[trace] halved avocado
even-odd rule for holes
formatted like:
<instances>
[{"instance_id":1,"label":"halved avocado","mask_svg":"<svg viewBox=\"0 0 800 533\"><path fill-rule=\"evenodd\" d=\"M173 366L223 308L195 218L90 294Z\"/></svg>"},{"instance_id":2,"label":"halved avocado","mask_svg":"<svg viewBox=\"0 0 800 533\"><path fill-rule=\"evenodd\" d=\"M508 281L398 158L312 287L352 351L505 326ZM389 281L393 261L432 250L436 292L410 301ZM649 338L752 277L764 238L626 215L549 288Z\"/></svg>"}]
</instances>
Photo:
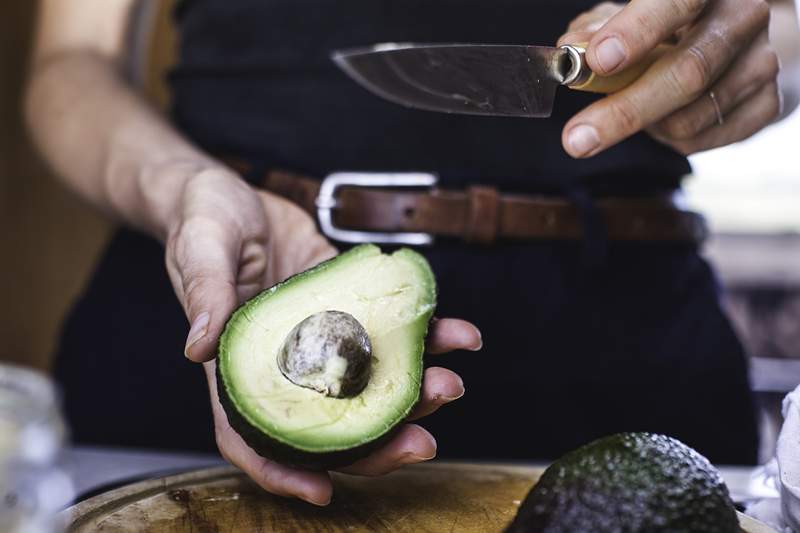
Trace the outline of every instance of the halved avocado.
<instances>
[{"instance_id":1,"label":"halved avocado","mask_svg":"<svg viewBox=\"0 0 800 533\"><path fill-rule=\"evenodd\" d=\"M414 251L403 248L387 256L375 245L361 245L262 292L244 304L231 316L220 339L217 372L219 398L231 425L258 454L289 464L310 468L331 468L349 464L365 456L382 443L407 416L419 398L423 368L422 359L426 334L436 304L436 287L433 274L426 260ZM303 386L305 381L287 373L286 349L297 341L298 330L308 333L300 324L327 324L327 320L305 320L313 316L339 317L345 314L362 326L363 330L349 323L344 331L366 331L369 343L359 342L371 355L367 384L351 397L337 397L314 385Z\"/></svg>"}]
</instances>

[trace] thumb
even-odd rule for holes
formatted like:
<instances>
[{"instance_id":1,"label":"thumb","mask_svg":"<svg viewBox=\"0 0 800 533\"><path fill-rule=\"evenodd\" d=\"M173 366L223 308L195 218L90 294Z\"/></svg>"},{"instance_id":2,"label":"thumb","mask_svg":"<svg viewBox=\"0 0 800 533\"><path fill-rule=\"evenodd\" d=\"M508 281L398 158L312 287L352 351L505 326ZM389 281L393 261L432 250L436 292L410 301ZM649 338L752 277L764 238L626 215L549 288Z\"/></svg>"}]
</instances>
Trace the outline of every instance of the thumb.
<instances>
[{"instance_id":1,"label":"thumb","mask_svg":"<svg viewBox=\"0 0 800 533\"><path fill-rule=\"evenodd\" d=\"M600 29L615 15L624 8L622 4L605 2L596 6L592 9L583 13L571 21L565 34L560 37L557 42L557 46L561 46L567 44L572 44L589 43L596 32Z\"/></svg>"},{"instance_id":2,"label":"thumb","mask_svg":"<svg viewBox=\"0 0 800 533\"><path fill-rule=\"evenodd\" d=\"M206 362L215 357L219 337L229 316L237 305L236 281L238 245L235 239L213 227L183 227L175 238L174 245L168 247L168 269L177 295L183 306L190 324L184 351L187 358L196 362Z\"/></svg>"},{"instance_id":3,"label":"thumb","mask_svg":"<svg viewBox=\"0 0 800 533\"><path fill-rule=\"evenodd\" d=\"M633 0L615 15L592 36L588 46L586 56L588 64L593 71L605 75L616 73L640 60L658 45L671 37L682 27L690 23L698 17L710 2L706 0Z\"/></svg>"}]
</instances>

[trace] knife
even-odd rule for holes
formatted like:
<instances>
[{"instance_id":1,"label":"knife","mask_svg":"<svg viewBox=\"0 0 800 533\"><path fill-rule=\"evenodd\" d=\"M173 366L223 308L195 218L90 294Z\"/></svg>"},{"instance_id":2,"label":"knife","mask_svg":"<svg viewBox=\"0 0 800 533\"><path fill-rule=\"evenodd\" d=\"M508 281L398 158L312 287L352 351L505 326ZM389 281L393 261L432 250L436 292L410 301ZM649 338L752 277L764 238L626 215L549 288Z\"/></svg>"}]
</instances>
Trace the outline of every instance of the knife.
<instances>
[{"instance_id":1,"label":"knife","mask_svg":"<svg viewBox=\"0 0 800 533\"><path fill-rule=\"evenodd\" d=\"M557 86L563 85L576 90L608 94L622 90L641 76L657 60L673 46L661 45L643 60L617 74L606 77L593 73L585 60L585 43L558 47L511 45L383 43L367 47L336 50L331 57L340 68L363 87L387 100L413 108L442 112L479 115L534 117L547 117L551 115Z\"/></svg>"}]
</instances>

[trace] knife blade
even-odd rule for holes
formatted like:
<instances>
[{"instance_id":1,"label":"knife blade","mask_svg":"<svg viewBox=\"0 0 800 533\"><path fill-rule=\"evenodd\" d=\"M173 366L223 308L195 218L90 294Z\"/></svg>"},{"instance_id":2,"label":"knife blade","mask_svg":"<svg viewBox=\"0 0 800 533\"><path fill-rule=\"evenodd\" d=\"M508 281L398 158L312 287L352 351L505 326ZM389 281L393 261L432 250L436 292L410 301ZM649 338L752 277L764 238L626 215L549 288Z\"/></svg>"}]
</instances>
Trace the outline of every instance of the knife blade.
<instances>
[{"instance_id":1,"label":"knife blade","mask_svg":"<svg viewBox=\"0 0 800 533\"><path fill-rule=\"evenodd\" d=\"M579 90L608 93L620 90L634 81L657 59L667 51L665 46L660 47L643 61L612 77L598 77L590 70L586 62L584 45L567 45L560 47L512 45L382 43L373 46L338 50L332 54L333 61L354 80L373 93L385 99L408 107L441 112L481 115L530 117L547 117L551 115L557 87L563 85Z\"/></svg>"}]
</instances>

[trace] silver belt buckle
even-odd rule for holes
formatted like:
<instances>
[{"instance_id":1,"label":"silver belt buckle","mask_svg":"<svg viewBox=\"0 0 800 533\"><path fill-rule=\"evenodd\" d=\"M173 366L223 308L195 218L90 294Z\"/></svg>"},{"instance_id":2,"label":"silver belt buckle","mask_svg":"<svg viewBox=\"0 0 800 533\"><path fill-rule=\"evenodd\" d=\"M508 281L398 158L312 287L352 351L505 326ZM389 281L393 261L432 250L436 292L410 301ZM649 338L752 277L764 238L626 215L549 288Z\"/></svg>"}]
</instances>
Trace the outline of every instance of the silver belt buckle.
<instances>
[{"instance_id":1,"label":"silver belt buckle","mask_svg":"<svg viewBox=\"0 0 800 533\"><path fill-rule=\"evenodd\" d=\"M315 202L320 229L324 235L331 239L342 242L351 243L400 244L422 246L433 244L433 236L426 233L402 232L394 233L372 232L340 229L333 224L332 212L337 206L336 191L342 186L374 188L403 188L410 187L414 188L425 187L429 188L435 186L438 180L436 174L426 173L375 173L353 172L336 172L330 174L322 181L319 192Z\"/></svg>"}]
</instances>

